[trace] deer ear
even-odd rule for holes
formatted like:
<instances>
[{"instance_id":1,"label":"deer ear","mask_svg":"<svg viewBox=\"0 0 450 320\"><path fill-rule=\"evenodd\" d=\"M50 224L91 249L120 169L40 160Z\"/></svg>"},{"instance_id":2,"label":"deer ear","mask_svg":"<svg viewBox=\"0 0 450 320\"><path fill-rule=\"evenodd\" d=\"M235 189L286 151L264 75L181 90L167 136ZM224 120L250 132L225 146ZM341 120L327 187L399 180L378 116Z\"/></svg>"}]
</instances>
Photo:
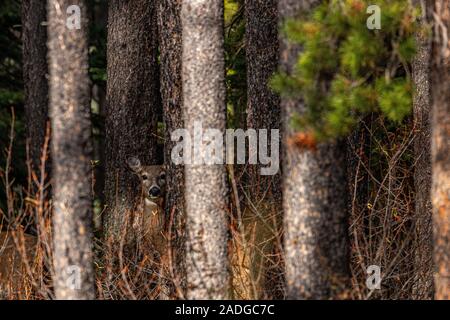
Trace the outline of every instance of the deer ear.
<instances>
[{"instance_id":1,"label":"deer ear","mask_svg":"<svg viewBox=\"0 0 450 320\"><path fill-rule=\"evenodd\" d=\"M142 169L142 167L141 163L139 159L135 157L131 157L127 159L127 163L130 169L136 173L140 173Z\"/></svg>"}]
</instances>

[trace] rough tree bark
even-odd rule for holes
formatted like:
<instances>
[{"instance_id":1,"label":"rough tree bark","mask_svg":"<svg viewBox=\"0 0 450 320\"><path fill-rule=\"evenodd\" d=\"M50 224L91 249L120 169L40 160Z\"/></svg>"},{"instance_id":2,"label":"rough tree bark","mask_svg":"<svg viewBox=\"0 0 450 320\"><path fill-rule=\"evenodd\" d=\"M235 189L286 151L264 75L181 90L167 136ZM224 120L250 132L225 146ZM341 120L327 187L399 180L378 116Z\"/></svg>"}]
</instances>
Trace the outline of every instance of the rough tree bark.
<instances>
[{"instance_id":1,"label":"rough tree bark","mask_svg":"<svg viewBox=\"0 0 450 320\"><path fill-rule=\"evenodd\" d=\"M22 0L22 29L23 51L23 72L25 103L26 132L27 142L29 146L29 153L33 171L37 173L40 167L43 146L45 138L48 119L48 81L47 76L48 72L47 59L47 32L46 27L43 23L47 21L46 1Z\"/></svg>"},{"instance_id":2,"label":"rough tree bark","mask_svg":"<svg viewBox=\"0 0 450 320\"><path fill-rule=\"evenodd\" d=\"M450 0L436 0L434 10L434 39L432 53L432 110L432 187L431 196L433 208L434 252L435 276L435 299L450 300L450 294L450 89Z\"/></svg>"},{"instance_id":3,"label":"rough tree bark","mask_svg":"<svg viewBox=\"0 0 450 320\"><path fill-rule=\"evenodd\" d=\"M336 289L346 285L349 276L348 255L345 161L345 148L339 142L320 143L315 151L290 143L290 139L295 133L290 126L290 119L295 111L301 114L306 109L303 102L283 98L281 103L282 107L284 159L283 166L283 205L285 216L284 224L285 232L285 255L287 290L287 297L291 299L315 299L338 298ZM285 19L311 10L319 1L309 1L279 0L279 11L281 23ZM292 72L299 49L288 43L285 39L281 39L281 66L287 72Z\"/></svg>"},{"instance_id":4,"label":"rough tree bark","mask_svg":"<svg viewBox=\"0 0 450 320\"><path fill-rule=\"evenodd\" d=\"M279 57L278 34L278 19L277 2L274 0L246 0L245 4L246 22L246 33L245 37L246 43L247 83L247 91L248 95L247 106L247 127L257 129L268 129L270 134L270 129L280 129L280 103L279 98L268 86L268 82L270 78L277 69ZM281 201L280 174L272 176L261 176L259 170L260 166L250 166L249 178L250 188L262 186L263 190L256 190L255 193L264 194L269 187L274 201ZM267 149L270 150L270 144Z\"/></svg>"},{"instance_id":5,"label":"rough tree bark","mask_svg":"<svg viewBox=\"0 0 450 320\"><path fill-rule=\"evenodd\" d=\"M88 71L88 23L85 0L50 0L48 4L49 24L48 32L50 83L50 111L52 127L52 136L51 151L53 162L53 184L54 270L54 282L56 299L91 299L95 298L92 241L91 172L92 149L90 112L90 87ZM77 5L81 10L81 29L70 29L66 26L67 8L72 5Z\"/></svg>"},{"instance_id":6,"label":"rough tree bark","mask_svg":"<svg viewBox=\"0 0 450 320\"><path fill-rule=\"evenodd\" d=\"M171 139L170 134L177 129L184 128L182 109L183 102L182 89L182 41L181 10L181 0L159 0L157 10L159 34L160 54L160 64L161 92L163 108L163 116L165 127L165 154L166 178L166 192L168 196L166 199L166 214L168 217L173 216L173 228L172 241L176 271L174 282L175 286L182 290L180 294L184 295L186 282L185 257L185 225L184 202L184 167L181 165L175 165L171 158L171 152L175 144Z\"/></svg>"},{"instance_id":7,"label":"rough tree bark","mask_svg":"<svg viewBox=\"0 0 450 320\"><path fill-rule=\"evenodd\" d=\"M228 192L226 171L223 165L213 165L185 164L186 216L187 238L186 255L187 279L187 298L192 299L222 299L228 297L227 221L227 204ZM225 98L223 36L223 0L185 0L182 5L181 17L183 29L183 73L184 118L186 127L192 138L194 131L194 122L201 122L204 130L211 128L217 129L224 134L226 126L226 111ZM204 155L204 145L199 152Z\"/></svg>"},{"instance_id":8,"label":"rough tree bark","mask_svg":"<svg viewBox=\"0 0 450 320\"><path fill-rule=\"evenodd\" d=\"M431 39L424 35L418 34L416 38L418 46L418 51L412 66L412 72L415 88L415 92L413 101L414 127L416 132L414 145L415 161L414 175L415 191L415 234L413 248L415 255L415 261L414 266L415 270L414 281L412 296L415 299L432 299L434 290L433 285L433 274L432 253L433 249L432 236L432 208L430 195L431 185L431 103L430 80ZM432 0L415 0L415 5L421 5L423 12L423 23L426 23L427 17L431 17L432 4Z\"/></svg>"},{"instance_id":9,"label":"rough tree bark","mask_svg":"<svg viewBox=\"0 0 450 320\"><path fill-rule=\"evenodd\" d=\"M245 41L247 72L247 128L260 129L267 129L270 134L270 129L280 129L280 98L269 88L268 83L273 73L277 70L279 58L278 31L278 8L276 0L245 0L246 29ZM247 165L248 189L252 203L258 205L263 197L267 208L281 220L281 192L281 173L279 172L275 175L264 176L260 174L261 165ZM275 274L281 274L279 262L271 259L265 263L267 270L265 275L270 278L270 282L264 290L269 296L279 297L284 285L274 282L282 282L282 279L273 279ZM278 221L274 222L273 230L278 230ZM270 151L270 137L268 147Z\"/></svg>"},{"instance_id":10,"label":"rough tree bark","mask_svg":"<svg viewBox=\"0 0 450 320\"><path fill-rule=\"evenodd\" d=\"M156 5L154 1L140 0L133 1L111 0L109 4L108 19L107 68L107 101L105 122L106 126L106 166L105 199L107 208L104 229L113 242L118 239L120 227L124 222L124 217L134 209L140 198L138 181L129 170L126 163L127 158L133 156L139 158L143 165L157 164L157 114L160 107L159 90L159 73L157 59L157 42Z\"/></svg>"}]
</instances>

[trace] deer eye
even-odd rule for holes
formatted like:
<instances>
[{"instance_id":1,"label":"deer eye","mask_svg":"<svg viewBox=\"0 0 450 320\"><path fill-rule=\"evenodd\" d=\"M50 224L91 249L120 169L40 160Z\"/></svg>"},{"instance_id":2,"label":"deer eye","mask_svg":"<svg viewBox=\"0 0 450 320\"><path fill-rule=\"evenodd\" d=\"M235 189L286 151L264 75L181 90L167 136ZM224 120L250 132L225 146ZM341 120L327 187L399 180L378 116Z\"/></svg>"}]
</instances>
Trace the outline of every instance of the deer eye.
<instances>
[{"instance_id":1,"label":"deer eye","mask_svg":"<svg viewBox=\"0 0 450 320\"><path fill-rule=\"evenodd\" d=\"M165 172L164 174L163 172L160 176L160 180L161 179L165 180L166 176Z\"/></svg>"},{"instance_id":2,"label":"deer eye","mask_svg":"<svg viewBox=\"0 0 450 320\"><path fill-rule=\"evenodd\" d=\"M145 173L143 176L142 174L142 179L145 180L149 179L148 178L148 177Z\"/></svg>"}]
</instances>

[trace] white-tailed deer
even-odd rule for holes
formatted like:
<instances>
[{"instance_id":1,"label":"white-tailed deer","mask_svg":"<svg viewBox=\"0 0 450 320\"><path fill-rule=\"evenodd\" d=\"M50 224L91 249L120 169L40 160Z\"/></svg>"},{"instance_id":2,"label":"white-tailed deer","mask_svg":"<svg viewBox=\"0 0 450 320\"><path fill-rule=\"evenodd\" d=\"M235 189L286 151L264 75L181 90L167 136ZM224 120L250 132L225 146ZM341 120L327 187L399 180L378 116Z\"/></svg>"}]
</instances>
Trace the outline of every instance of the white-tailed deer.
<instances>
[{"instance_id":1,"label":"white-tailed deer","mask_svg":"<svg viewBox=\"0 0 450 320\"><path fill-rule=\"evenodd\" d=\"M145 245L151 246L162 255L165 245L164 226L165 228L164 201L166 180L164 166L158 165L143 166L138 158L133 157L128 159L128 165L139 178L141 187L141 206L133 219L133 229L136 233L137 238Z\"/></svg>"},{"instance_id":2,"label":"white-tailed deer","mask_svg":"<svg viewBox=\"0 0 450 320\"><path fill-rule=\"evenodd\" d=\"M145 251L150 251L158 257L157 265L159 265L156 271L161 279L159 284L161 288L160 299L168 299L167 289L162 279L166 277L165 267L168 253L167 240L165 232L166 222L164 210L164 203L166 180L164 165L154 165L144 166L139 159L135 157L131 157L127 161L129 168L140 178L141 192L141 205L135 213L132 222L132 228L139 245Z\"/></svg>"},{"instance_id":3,"label":"white-tailed deer","mask_svg":"<svg viewBox=\"0 0 450 320\"><path fill-rule=\"evenodd\" d=\"M277 213L275 209L263 201L256 206L246 206L242 212L242 220L240 226L234 230L231 242L230 258L232 277L232 289L231 296L237 299L257 299L263 297L264 283L267 264L276 241L278 228L277 223ZM163 277L167 276L165 269L168 257L168 242L165 232L167 223L164 211L164 202L166 186L165 167L161 165L142 166L140 159L133 157L127 160L128 166L140 179L142 199L141 200L142 206L135 215L133 219L133 230L144 251L153 250L159 254L161 267L157 272ZM159 298L165 299L168 295L163 288ZM160 286L164 288L164 281L160 281Z\"/></svg>"}]
</instances>

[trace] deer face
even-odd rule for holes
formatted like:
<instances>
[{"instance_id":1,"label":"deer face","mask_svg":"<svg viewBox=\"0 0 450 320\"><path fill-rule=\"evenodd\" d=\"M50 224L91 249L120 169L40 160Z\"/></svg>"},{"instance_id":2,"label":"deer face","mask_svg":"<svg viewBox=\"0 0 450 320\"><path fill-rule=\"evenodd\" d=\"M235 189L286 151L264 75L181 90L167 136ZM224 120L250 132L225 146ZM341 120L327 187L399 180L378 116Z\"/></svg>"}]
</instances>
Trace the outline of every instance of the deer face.
<instances>
[{"instance_id":1,"label":"deer face","mask_svg":"<svg viewBox=\"0 0 450 320\"><path fill-rule=\"evenodd\" d=\"M165 173L165 169L163 165L142 166L139 159L133 157L127 160L128 165L133 172L139 177L141 184L143 200L143 209L141 214L137 211L133 221L133 227L139 239L143 240L143 245L150 245L161 254L163 251L165 241L162 233L165 224L164 213L164 201L166 181Z\"/></svg>"},{"instance_id":2,"label":"deer face","mask_svg":"<svg viewBox=\"0 0 450 320\"><path fill-rule=\"evenodd\" d=\"M127 161L130 168L135 174L139 176L141 183L142 188L145 199L158 204L161 202L164 197L165 193L166 180L165 169L163 165L158 165L142 166L140 160L134 157L133 157Z\"/></svg>"}]
</instances>

